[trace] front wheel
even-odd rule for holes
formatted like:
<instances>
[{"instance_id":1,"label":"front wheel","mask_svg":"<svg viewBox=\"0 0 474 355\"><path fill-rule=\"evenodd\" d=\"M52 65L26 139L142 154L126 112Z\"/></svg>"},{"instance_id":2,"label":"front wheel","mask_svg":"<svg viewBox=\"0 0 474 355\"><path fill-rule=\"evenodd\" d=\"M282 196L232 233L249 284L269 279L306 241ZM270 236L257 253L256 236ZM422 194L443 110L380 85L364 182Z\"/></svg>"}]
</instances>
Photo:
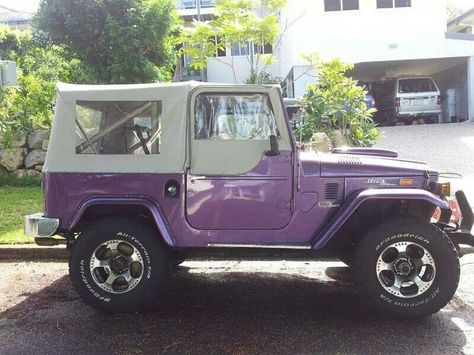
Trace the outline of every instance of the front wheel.
<instances>
[{"instance_id":1,"label":"front wheel","mask_svg":"<svg viewBox=\"0 0 474 355\"><path fill-rule=\"evenodd\" d=\"M410 219L402 219L384 223L371 230L355 248L352 264L355 281L361 294L371 307L380 312L391 316L409 318L415 318L427 316L440 310L451 300L458 286L460 270L459 260L454 245L445 233L432 224Z\"/></svg>"},{"instance_id":2,"label":"front wheel","mask_svg":"<svg viewBox=\"0 0 474 355\"><path fill-rule=\"evenodd\" d=\"M87 304L105 313L128 313L138 311L149 303L159 290L165 278L169 264L168 258L156 234L152 229L140 222L126 219L109 219L97 222L82 232L75 242L71 251L69 263L70 278L76 291Z\"/></svg>"}]
</instances>

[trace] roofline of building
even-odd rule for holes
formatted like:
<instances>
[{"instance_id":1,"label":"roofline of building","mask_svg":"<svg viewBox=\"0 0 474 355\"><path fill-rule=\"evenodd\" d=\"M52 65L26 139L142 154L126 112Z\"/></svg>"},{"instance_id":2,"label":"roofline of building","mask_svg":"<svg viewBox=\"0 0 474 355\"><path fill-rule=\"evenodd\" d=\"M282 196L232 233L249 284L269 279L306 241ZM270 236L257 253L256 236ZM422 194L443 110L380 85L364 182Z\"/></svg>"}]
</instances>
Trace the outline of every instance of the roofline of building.
<instances>
[{"instance_id":1,"label":"roofline of building","mask_svg":"<svg viewBox=\"0 0 474 355\"><path fill-rule=\"evenodd\" d=\"M0 4L0 8L5 10L10 11L14 13L22 13L27 14L34 15L34 12L23 11L17 10L1 5Z\"/></svg>"},{"instance_id":2,"label":"roofline of building","mask_svg":"<svg viewBox=\"0 0 474 355\"><path fill-rule=\"evenodd\" d=\"M474 16L474 8L470 8L472 9L466 11L448 22L447 26L449 27L459 25L459 23L460 23L467 18Z\"/></svg>"}]
</instances>

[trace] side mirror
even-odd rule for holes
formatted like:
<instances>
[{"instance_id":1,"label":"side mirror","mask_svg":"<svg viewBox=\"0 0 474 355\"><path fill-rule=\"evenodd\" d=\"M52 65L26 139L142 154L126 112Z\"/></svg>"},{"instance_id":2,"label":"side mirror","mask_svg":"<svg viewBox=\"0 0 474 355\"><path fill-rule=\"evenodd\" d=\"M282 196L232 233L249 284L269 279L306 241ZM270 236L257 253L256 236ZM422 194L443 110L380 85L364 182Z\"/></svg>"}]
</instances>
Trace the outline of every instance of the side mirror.
<instances>
[{"instance_id":1,"label":"side mirror","mask_svg":"<svg viewBox=\"0 0 474 355\"><path fill-rule=\"evenodd\" d=\"M276 156L280 154L279 148L279 144L278 139L276 135L270 135L270 150L266 151L265 150L265 155L268 156Z\"/></svg>"}]
</instances>

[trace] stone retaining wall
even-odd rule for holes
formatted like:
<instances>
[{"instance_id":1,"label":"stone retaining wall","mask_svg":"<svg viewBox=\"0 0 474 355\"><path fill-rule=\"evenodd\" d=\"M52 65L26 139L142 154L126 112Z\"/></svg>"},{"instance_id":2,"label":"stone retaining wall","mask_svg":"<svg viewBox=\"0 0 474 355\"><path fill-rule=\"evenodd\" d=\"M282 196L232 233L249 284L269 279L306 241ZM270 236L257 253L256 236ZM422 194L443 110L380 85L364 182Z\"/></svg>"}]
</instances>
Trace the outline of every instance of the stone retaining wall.
<instances>
[{"instance_id":1,"label":"stone retaining wall","mask_svg":"<svg viewBox=\"0 0 474 355\"><path fill-rule=\"evenodd\" d=\"M11 147L5 148L0 147L0 175L8 173L19 177L32 176L42 179L42 170L48 147L50 135L50 130L39 129L30 133L20 132L16 132L13 137ZM314 134L310 142L302 146L302 150L312 150L322 152L329 152L332 147L339 147L347 145L340 131L335 131L330 138L324 133L319 132Z\"/></svg>"},{"instance_id":2,"label":"stone retaining wall","mask_svg":"<svg viewBox=\"0 0 474 355\"><path fill-rule=\"evenodd\" d=\"M39 179L43 178L41 173L46 156L46 152L48 148L50 134L50 130L39 129L30 133L22 132L15 132L10 146L4 148L0 147L0 174L12 174L17 177L33 176Z\"/></svg>"}]
</instances>

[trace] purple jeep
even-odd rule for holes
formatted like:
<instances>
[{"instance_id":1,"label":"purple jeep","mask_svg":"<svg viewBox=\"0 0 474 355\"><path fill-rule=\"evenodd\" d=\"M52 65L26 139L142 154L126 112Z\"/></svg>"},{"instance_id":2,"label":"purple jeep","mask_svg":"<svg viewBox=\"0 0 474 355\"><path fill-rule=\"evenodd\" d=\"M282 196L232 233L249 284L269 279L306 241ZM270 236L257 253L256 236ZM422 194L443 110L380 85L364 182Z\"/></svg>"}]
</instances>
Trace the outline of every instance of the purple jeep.
<instances>
[{"instance_id":1,"label":"purple jeep","mask_svg":"<svg viewBox=\"0 0 474 355\"><path fill-rule=\"evenodd\" d=\"M75 288L84 301L104 312L134 312L145 306L160 292L163 282L171 268L189 257L290 258L338 258L350 266L361 295L375 309L391 316L420 317L436 312L447 304L455 292L459 281L461 244L474 245L474 238L470 232L473 222L473 214L462 191L455 193L463 215L461 226L450 224L451 209L445 197L450 194L449 184L438 183L439 174L423 163L397 159L397 153L378 149L336 149L328 154L305 153L298 151L288 123L279 87L270 86L247 86L192 83L167 84L98 86L59 85L54 123L44 171L45 213L26 216L25 231L40 245L66 244L70 252L70 277ZM438 207L442 216L435 222L431 218Z\"/></svg>"}]
</instances>

